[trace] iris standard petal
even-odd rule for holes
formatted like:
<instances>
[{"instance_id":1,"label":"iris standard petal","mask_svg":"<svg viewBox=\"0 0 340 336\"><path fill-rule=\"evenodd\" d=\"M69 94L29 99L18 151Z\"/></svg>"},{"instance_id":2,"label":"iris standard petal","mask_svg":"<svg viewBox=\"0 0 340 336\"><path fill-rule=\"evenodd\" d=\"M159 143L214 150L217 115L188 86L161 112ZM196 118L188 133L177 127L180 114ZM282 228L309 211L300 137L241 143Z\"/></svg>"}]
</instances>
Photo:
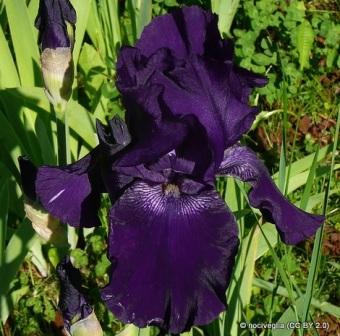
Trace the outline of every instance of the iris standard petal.
<instances>
[{"instance_id":1,"label":"iris standard petal","mask_svg":"<svg viewBox=\"0 0 340 336\"><path fill-rule=\"evenodd\" d=\"M38 168L35 184L38 199L46 211L59 219L63 222L75 227L91 227L100 225L98 214L100 203L100 193L105 191L101 180L100 163L100 148L98 146L86 156L75 163L65 166L58 167L50 166L43 166Z\"/></svg>"},{"instance_id":2,"label":"iris standard petal","mask_svg":"<svg viewBox=\"0 0 340 336\"><path fill-rule=\"evenodd\" d=\"M171 56L168 50L161 49L148 58L142 55L138 49L134 48L123 48L120 53L117 65L117 73L118 75L117 86L122 93L122 99L126 109L126 121L130 131L133 136L131 144L125 152L123 157L119 160L118 165L123 166L130 166L153 161L164 155L180 144L187 135L188 129L184 121L175 118L170 112L162 98L162 87L157 84L152 84L149 80L156 69L163 70L173 69L176 59Z\"/></svg>"},{"instance_id":3,"label":"iris standard petal","mask_svg":"<svg viewBox=\"0 0 340 336\"><path fill-rule=\"evenodd\" d=\"M233 65L202 57L193 56L188 59L184 66L176 68L166 74L156 74L150 79L156 83L163 85L164 89L163 96L164 100L174 115L180 116L185 115L194 115L205 129L208 139L210 145L214 151L215 162L220 162L221 153L226 148L236 143L244 133L248 131L258 112L257 108L251 107L248 104L249 96L253 87L265 85L267 81L264 77L253 74L252 78L248 72L237 68Z\"/></svg>"},{"instance_id":4,"label":"iris standard petal","mask_svg":"<svg viewBox=\"0 0 340 336\"><path fill-rule=\"evenodd\" d=\"M171 13L156 18L144 29L140 38L136 43L136 47L141 50L144 55L148 56L152 55L155 51L161 48L167 48L173 51L176 58L184 58L191 54L202 55L220 46L221 41L217 23L217 16L196 6L191 6L175 10Z\"/></svg>"},{"instance_id":5,"label":"iris standard petal","mask_svg":"<svg viewBox=\"0 0 340 336\"><path fill-rule=\"evenodd\" d=\"M122 50L118 63L118 87L124 97L123 101L127 109L127 118L133 134L144 133L139 138L148 140L152 137L151 143L156 143L153 139L155 125L162 130L158 136L157 147L165 147L168 151L175 148L184 157L197 162L195 175L204 175L207 180L214 180L214 174L223 158L224 149L236 143L244 133L248 131L258 112L257 108L249 107L248 101L252 88L265 85L267 81L264 77L253 74L248 71L236 67L230 62L225 62L204 56L190 55L183 61L177 60L167 52L162 49L151 55L149 59L140 54L137 49L130 48ZM196 145L202 149L197 154ZM187 129L183 131L183 122ZM140 128L142 121L145 126ZM135 117L140 114L140 118Z\"/></svg>"},{"instance_id":6,"label":"iris standard petal","mask_svg":"<svg viewBox=\"0 0 340 336\"><path fill-rule=\"evenodd\" d=\"M166 154L181 143L188 133L188 129L184 122L177 120L172 116L167 115L168 108L162 99L161 95L162 89L157 85L152 85L143 87L136 92L130 94L126 94L124 98L125 105L127 109L126 114L126 118L129 129L132 135L131 145L127 148L122 157L117 162L117 166L131 166L151 162Z\"/></svg>"},{"instance_id":7,"label":"iris standard petal","mask_svg":"<svg viewBox=\"0 0 340 336\"><path fill-rule=\"evenodd\" d=\"M150 184L137 180L120 198L113 206L110 214L109 257L113 264L110 284L102 290L102 298L115 315L125 323L131 322L140 327L148 325L156 325L173 333L178 333L190 328L193 324L199 325L208 323L215 318L225 309L225 293L230 277L238 244L237 229L233 216L213 188L206 189L195 195L179 194L175 185Z\"/></svg>"},{"instance_id":8,"label":"iris standard petal","mask_svg":"<svg viewBox=\"0 0 340 336\"><path fill-rule=\"evenodd\" d=\"M224 159L219 170L219 174L232 176L251 184L252 188L249 194L249 201L252 206L260 209L265 219L270 222L275 223L282 240L288 244L296 244L312 236L325 220L324 216L310 214L298 208L288 201L280 192L272 180L267 169L261 161L257 158L255 153L247 148L236 145L225 151Z\"/></svg>"}]
</instances>

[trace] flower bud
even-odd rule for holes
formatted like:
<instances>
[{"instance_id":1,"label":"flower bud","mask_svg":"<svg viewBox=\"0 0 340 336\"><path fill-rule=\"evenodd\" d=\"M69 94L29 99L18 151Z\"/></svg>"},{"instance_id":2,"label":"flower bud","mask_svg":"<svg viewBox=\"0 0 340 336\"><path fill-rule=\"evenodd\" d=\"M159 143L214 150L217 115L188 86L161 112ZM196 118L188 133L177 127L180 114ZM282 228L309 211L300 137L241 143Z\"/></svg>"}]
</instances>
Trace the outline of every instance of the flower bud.
<instances>
[{"instance_id":1,"label":"flower bud","mask_svg":"<svg viewBox=\"0 0 340 336\"><path fill-rule=\"evenodd\" d=\"M73 266L69 256L66 256L62 262L57 267L57 273L60 280L60 289L59 308L63 316L64 322L64 328L68 335L75 336L102 336L103 332L101 327L92 308L87 302L82 285L82 280L80 271Z\"/></svg>"},{"instance_id":2,"label":"flower bud","mask_svg":"<svg viewBox=\"0 0 340 336\"><path fill-rule=\"evenodd\" d=\"M65 241L65 235L64 228L56 218L46 212L40 207L36 204L31 203L30 201L26 200L24 203L24 208L27 218L31 221L33 229L35 230L38 235L42 238L44 242L48 242L53 243L56 245L61 244Z\"/></svg>"},{"instance_id":3,"label":"flower bud","mask_svg":"<svg viewBox=\"0 0 340 336\"><path fill-rule=\"evenodd\" d=\"M65 106L71 95L74 76L74 69L72 57L72 52L70 48L61 48L53 49L47 48L42 52L41 57L42 72L45 85L45 92L49 100L54 106L57 106L64 111Z\"/></svg>"},{"instance_id":4,"label":"flower bud","mask_svg":"<svg viewBox=\"0 0 340 336\"><path fill-rule=\"evenodd\" d=\"M35 24L39 31L39 43L41 46L41 56L42 70L45 86L47 96L52 104L63 109L70 97L72 90L72 85L74 77L74 69L72 57L72 53L74 42L74 34L76 19L76 13L69 0L40 0L40 4L38 13Z\"/></svg>"}]
</instances>

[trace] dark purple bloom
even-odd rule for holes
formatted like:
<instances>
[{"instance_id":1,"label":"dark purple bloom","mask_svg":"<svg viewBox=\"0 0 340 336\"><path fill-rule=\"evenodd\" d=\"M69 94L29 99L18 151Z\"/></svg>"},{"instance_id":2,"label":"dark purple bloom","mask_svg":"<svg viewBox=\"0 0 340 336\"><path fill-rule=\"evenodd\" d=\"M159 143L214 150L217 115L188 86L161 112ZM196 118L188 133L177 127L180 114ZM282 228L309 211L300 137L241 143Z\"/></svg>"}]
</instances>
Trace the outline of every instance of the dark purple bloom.
<instances>
[{"instance_id":1,"label":"dark purple bloom","mask_svg":"<svg viewBox=\"0 0 340 336\"><path fill-rule=\"evenodd\" d=\"M76 21L76 13L72 5L69 0L40 0L39 9L35 24L39 31L39 41L43 50L47 48L53 49L62 48L70 48L71 46L74 32L74 28Z\"/></svg>"},{"instance_id":2,"label":"dark purple bloom","mask_svg":"<svg viewBox=\"0 0 340 336\"><path fill-rule=\"evenodd\" d=\"M59 302L58 306L63 316L65 329L69 332L71 325L75 323L88 317L92 313L93 309L88 303L83 292L82 285L82 280L81 276L80 271L73 266L68 256L57 266L57 272L60 282L60 293Z\"/></svg>"},{"instance_id":3,"label":"dark purple bloom","mask_svg":"<svg viewBox=\"0 0 340 336\"><path fill-rule=\"evenodd\" d=\"M155 19L144 31L136 46L122 49L117 66L118 80L117 84L123 96L129 128L133 134L138 134L137 149L130 147L116 163L116 170L123 174L134 176L135 180L113 205L110 214L109 256L113 264L111 282L103 291L103 299L120 320L142 326L153 324L177 334L195 324L204 324L216 317L225 304L224 293L227 287L238 243L236 226L233 218L213 188L215 175L230 175L250 183L252 187L249 196L252 205L260 208L266 220L275 223L284 242L295 244L314 234L323 221L323 217L308 214L289 203L280 193L272 181L266 168L249 149L236 145L238 141L251 125L258 110L248 106L248 99L252 88L266 84L266 79L233 65L231 42L222 40L218 32L216 17L196 7L186 7ZM146 152L151 143L151 151Z\"/></svg>"}]
</instances>

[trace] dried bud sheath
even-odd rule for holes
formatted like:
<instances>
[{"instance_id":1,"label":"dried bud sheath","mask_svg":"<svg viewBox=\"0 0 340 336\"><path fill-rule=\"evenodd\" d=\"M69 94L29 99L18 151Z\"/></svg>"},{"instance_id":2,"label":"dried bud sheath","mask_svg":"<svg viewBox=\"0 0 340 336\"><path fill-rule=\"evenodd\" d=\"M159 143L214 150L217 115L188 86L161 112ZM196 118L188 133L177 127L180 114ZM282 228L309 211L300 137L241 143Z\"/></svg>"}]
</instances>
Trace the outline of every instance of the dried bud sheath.
<instances>
[{"instance_id":1,"label":"dried bud sheath","mask_svg":"<svg viewBox=\"0 0 340 336\"><path fill-rule=\"evenodd\" d=\"M58 220L48 213L44 211L41 207L28 201L27 200L24 204L25 213L27 218L31 221L33 229L35 230L38 235L42 238L44 242L48 242L53 243L57 245L63 243L65 238L64 229L60 224L59 220Z\"/></svg>"}]
</instances>

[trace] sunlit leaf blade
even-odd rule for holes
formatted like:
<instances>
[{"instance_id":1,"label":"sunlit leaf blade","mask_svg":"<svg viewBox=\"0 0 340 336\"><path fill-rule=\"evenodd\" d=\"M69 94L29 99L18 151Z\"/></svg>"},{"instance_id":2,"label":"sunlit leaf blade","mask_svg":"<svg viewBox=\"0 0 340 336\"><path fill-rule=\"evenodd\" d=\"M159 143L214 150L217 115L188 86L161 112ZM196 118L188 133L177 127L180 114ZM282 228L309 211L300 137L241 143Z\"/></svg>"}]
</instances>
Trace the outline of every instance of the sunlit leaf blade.
<instances>
[{"instance_id":1,"label":"sunlit leaf blade","mask_svg":"<svg viewBox=\"0 0 340 336\"><path fill-rule=\"evenodd\" d=\"M310 198L311 191L314 181L315 174L317 165L317 161L319 150L319 146L317 150L315 153L312 164L310 168L308 176L303 194L301 199L300 208L304 210L305 210L308 204L309 196Z\"/></svg>"},{"instance_id":2,"label":"sunlit leaf blade","mask_svg":"<svg viewBox=\"0 0 340 336\"><path fill-rule=\"evenodd\" d=\"M21 0L5 0L6 11L13 44L21 83L22 86L38 86L42 85L42 81L40 67L40 63L38 47L37 43L29 15L25 2Z\"/></svg>"},{"instance_id":3,"label":"sunlit leaf blade","mask_svg":"<svg viewBox=\"0 0 340 336\"><path fill-rule=\"evenodd\" d=\"M0 72L0 88L18 87L20 83L18 75L12 55L9 48L8 43L6 39L1 24L0 27L0 49L1 53Z\"/></svg>"},{"instance_id":4,"label":"sunlit leaf blade","mask_svg":"<svg viewBox=\"0 0 340 336\"><path fill-rule=\"evenodd\" d=\"M91 4L93 0L89 0L85 1L81 0L72 0L72 3L77 13L77 20L75 38L75 43L73 52L73 56L74 64L77 64L79 55L87 25L88 19L90 14Z\"/></svg>"},{"instance_id":5,"label":"sunlit leaf blade","mask_svg":"<svg viewBox=\"0 0 340 336\"><path fill-rule=\"evenodd\" d=\"M306 292L304 296L304 303L302 313L302 317L304 321L307 321L311 302L313 295L314 289L314 285L318 274L322 245L323 234L324 224L319 229L316 234L314 243L310 269L308 276ZM334 172L335 159L339 137L340 119L340 108L338 108L338 114L335 135L335 140L333 146L331 166L330 165L328 181L326 187L323 210L324 215L327 215L328 197L329 197L330 187L331 180Z\"/></svg>"},{"instance_id":6,"label":"sunlit leaf blade","mask_svg":"<svg viewBox=\"0 0 340 336\"><path fill-rule=\"evenodd\" d=\"M89 36L93 44L98 51L100 56L100 57L104 58L105 54L105 44L103 30L100 23L99 14L98 12L99 8L97 7L96 2L92 1L91 4L91 15L89 15L88 22L86 29Z\"/></svg>"},{"instance_id":7,"label":"sunlit leaf blade","mask_svg":"<svg viewBox=\"0 0 340 336\"><path fill-rule=\"evenodd\" d=\"M69 124L70 128L74 130L90 147L94 147L97 143L97 138L94 124L95 125L93 116L82 106L76 102L70 101L67 109Z\"/></svg>"},{"instance_id":8,"label":"sunlit leaf blade","mask_svg":"<svg viewBox=\"0 0 340 336\"><path fill-rule=\"evenodd\" d=\"M219 24L218 22L219 29L222 35L230 37L231 36L230 29L239 5L240 1L241 0L219 0L221 1L216 1L212 2L213 10L219 17Z\"/></svg>"},{"instance_id":9,"label":"sunlit leaf blade","mask_svg":"<svg viewBox=\"0 0 340 336\"><path fill-rule=\"evenodd\" d=\"M132 22L132 28L134 42L137 38L139 38L144 27L151 21L152 13L152 1L150 0L128 0L128 6L129 12Z\"/></svg>"}]
</instances>

